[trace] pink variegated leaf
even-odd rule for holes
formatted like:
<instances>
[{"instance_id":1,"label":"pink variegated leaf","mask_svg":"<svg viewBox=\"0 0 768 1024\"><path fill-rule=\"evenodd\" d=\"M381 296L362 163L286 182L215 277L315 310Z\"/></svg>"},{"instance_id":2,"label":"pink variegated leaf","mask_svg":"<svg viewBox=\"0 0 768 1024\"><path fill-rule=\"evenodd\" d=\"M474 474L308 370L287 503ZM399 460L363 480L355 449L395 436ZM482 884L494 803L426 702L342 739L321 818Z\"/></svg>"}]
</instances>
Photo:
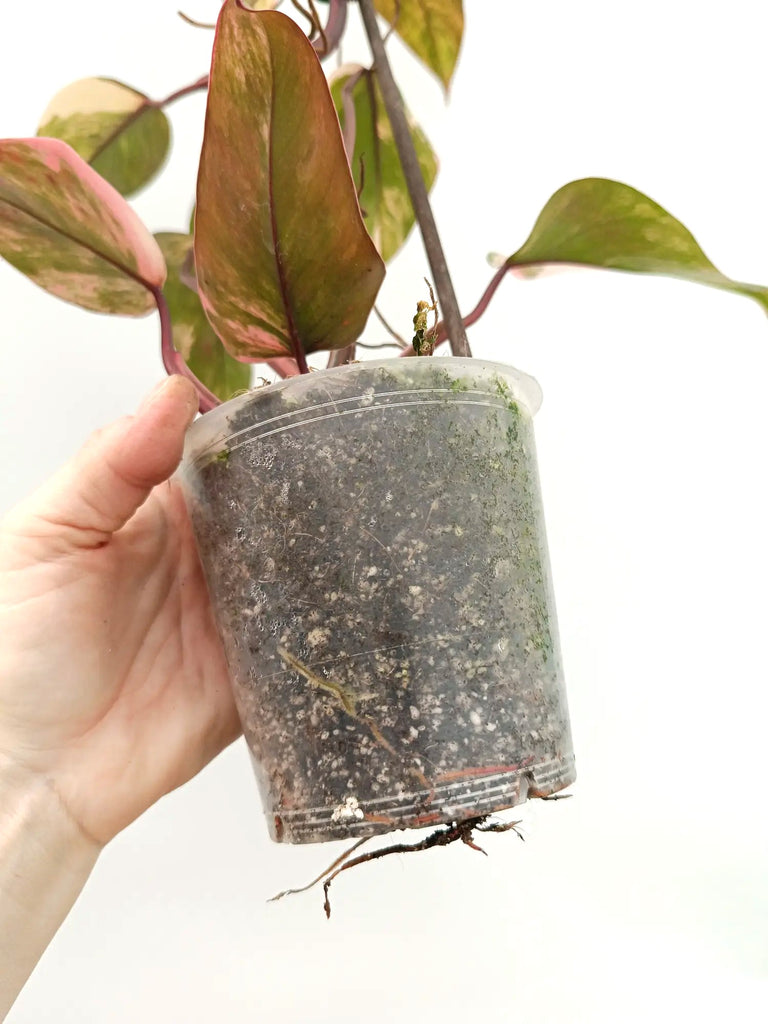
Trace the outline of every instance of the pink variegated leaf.
<instances>
[{"instance_id":1,"label":"pink variegated leaf","mask_svg":"<svg viewBox=\"0 0 768 1024\"><path fill-rule=\"evenodd\" d=\"M44 289L65 300L93 311L140 316L155 308L152 290L161 287L165 278L165 262L155 240L123 197L67 145L56 138L0 140L0 255Z\"/></svg>"}]
</instances>

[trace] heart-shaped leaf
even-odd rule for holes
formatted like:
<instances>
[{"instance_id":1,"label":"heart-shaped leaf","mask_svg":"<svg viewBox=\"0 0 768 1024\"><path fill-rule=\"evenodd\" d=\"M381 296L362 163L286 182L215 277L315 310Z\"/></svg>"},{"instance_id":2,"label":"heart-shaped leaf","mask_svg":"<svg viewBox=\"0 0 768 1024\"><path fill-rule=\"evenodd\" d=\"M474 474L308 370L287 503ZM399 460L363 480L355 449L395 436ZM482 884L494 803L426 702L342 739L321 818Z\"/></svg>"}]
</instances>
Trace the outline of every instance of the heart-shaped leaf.
<instances>
[{"instance_id":1,"label":"heart-shaped leaf","mask_svg":"<svg viewBox=\"0 0 768 1024\"><path fill-rule=\"evenodd\" d=\"M164 112L143 94L119 82L104 78L87 78L68 85L52 99L41 120L37 135L61 138L124 196L131 195L149 182L159 170L166 159L170 142L170 127Z\"/></svg>"},{"instance_id":2,"label":"heart-shaped leaf","mask_svg":"<svg viewBox=\"0 0 768 1024\"><path fill-rule=\"evenodd\" d=\"M591 266L626 271L676 277L727 290L754 298L768 312L768 288L735 281L722 274L705 255L689 230L654 201L630 186L609 179L589 178L569 183L556 192L545 205L524 245L505 262L508 267L530 268L557 263Z\"/></svg>"},{"instance_id":3,"label":"heart-shaped leaf","mask_svg":"<svg viewBox=\"0 0 768 1024\"><path fill-rule=\"evenodd\" d=\"M197 293L181 281L180 273L192 251L193 240L191 235L167 232L155 235L166 262L168 274L163 290L172 320L174 345L196 377L224 402L236 393L250 386L251 370L249 365L234 360L225 350L206 317Z\"/></svg>"},{"instance_id":4,"label":"heart-shaped leaf","mask_svg":"<svg viewBox=\"0 0 768 1024\"><path fill-rule=\"evenodd\" d=\"M333 104L318 58L300 27L280 12L252 13L233 0L225 0L217 27L198 183L195 222L195 254L200 295L212 325L232 355L249 361L291 354L304 367L306 352L342 347L356 340L362 331L384 274L384 267L363 223Z\"/></svg>"},{"instance_id":5,"label":"heart-shaped leaf","mask_svg":"<svg viewBox=\"0 0 768 1024\"><path fill-rule=\"evenodd\" d=\"M438 77L447 91L450 84L458 56L463 34L464 21L462 0L375 0L375 8L390 24L405 43Z\"/></svg>"},{"instance_id":6,"label":"heart-shaped leaf","mask_svg":"<svg viewBox=\"0 0 768 1024\"><path fill-rule=\"evenodd\" d=\"M165 265L160 248L125 199L66 144L57 139L37 138L0 141L0 255L46 290L70 302L98 312L141 315L155 308L151 289L160 287L165 279Z\"/></svg>"},{"instance_id":7,"label":"heart-shaped leaf","mask_svg":"<svg viewBox=\"0 0 768 1024\"><path fill-rule=\"evenodd\" d=\"M384 260L388 261L402 245L414 224L415 217L389 121L375 76L371 70L356 65L343 67L332 78L331 91L339 118L346 134L350 119L349 105L353 103L354 137L354 150L350 160L367 229ZM412 136L427 189L431 188L437 172L437 160L427 138L409 116Z\"/></svg>"}]
</instances>

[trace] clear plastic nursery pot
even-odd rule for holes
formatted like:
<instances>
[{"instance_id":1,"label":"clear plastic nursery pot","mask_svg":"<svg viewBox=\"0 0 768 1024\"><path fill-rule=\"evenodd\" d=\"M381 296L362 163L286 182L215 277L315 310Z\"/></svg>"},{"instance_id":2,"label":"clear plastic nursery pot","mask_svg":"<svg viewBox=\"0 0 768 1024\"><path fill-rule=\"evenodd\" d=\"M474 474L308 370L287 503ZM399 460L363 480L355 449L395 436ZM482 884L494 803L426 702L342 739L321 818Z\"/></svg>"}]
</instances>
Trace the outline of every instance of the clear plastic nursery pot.
<instances>
[{"instance_id":1,"label":"clear plastic nursery pot","mask_svg":"<svg viewBox=\"0 0 768 1024\"><path fill-rule=\"evenodd\" d=\"M459 358L401 358L366 362L291 378L238 397L201 418L190 431L181 477L227 658L238 706L274 840L301 843L346 838L484 815L563 788L575 778L532 430L541 395L535 380L501 365Z\"/></svg>"}]
</instances>

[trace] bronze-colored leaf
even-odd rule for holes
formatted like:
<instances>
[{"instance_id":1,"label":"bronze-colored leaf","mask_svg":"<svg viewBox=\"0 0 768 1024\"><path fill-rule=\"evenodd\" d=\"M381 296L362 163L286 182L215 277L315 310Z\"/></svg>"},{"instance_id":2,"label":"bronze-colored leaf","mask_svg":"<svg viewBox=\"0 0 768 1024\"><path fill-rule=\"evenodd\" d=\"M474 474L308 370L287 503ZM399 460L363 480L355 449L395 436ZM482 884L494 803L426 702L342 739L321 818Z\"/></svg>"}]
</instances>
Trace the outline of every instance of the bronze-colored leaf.
<instances>
[{"instance_id":1,"label":"bronze-colored leaf","mask_svg":"<svg viewBox=\"0 0 768 1024\"><path fill-rule=\"evenodd\" d=\"M250 12L233 0L226 0L219 18L212 65L204 139L198 181L195 223L195 252L200 296L212 325L232 355L249 361L291 355L303 366L305 352L342 347L356 340L362 331L384 274L383 264L363 224L333 104L319 61L302 30L281 12Z\"/></svg>"}]
</instances>

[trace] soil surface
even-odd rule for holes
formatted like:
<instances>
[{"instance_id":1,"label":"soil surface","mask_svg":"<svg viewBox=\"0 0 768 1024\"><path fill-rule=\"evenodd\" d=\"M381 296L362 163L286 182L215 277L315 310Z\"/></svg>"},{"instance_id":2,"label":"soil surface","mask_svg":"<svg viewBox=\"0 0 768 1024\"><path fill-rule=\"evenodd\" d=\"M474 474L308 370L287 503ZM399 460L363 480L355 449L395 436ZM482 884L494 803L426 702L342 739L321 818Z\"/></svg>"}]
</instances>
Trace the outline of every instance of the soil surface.
<instances>
[{"instance_id":1,"label":"soil surface","mask_svg":"<svg viewBox=\"0 0 768 1024\"><path fill-rule=\"evenodd\" d=\"M531 416L516 395L515 380L499 370L452 360L410 359L354 365L272 385L230 405L228 440L204 443L186 469L187 496L273 838L296 843L345 838L485 814L533 796L546 796L574 781L574 770L538 482Z\"/></svg>"}]
</instances>

